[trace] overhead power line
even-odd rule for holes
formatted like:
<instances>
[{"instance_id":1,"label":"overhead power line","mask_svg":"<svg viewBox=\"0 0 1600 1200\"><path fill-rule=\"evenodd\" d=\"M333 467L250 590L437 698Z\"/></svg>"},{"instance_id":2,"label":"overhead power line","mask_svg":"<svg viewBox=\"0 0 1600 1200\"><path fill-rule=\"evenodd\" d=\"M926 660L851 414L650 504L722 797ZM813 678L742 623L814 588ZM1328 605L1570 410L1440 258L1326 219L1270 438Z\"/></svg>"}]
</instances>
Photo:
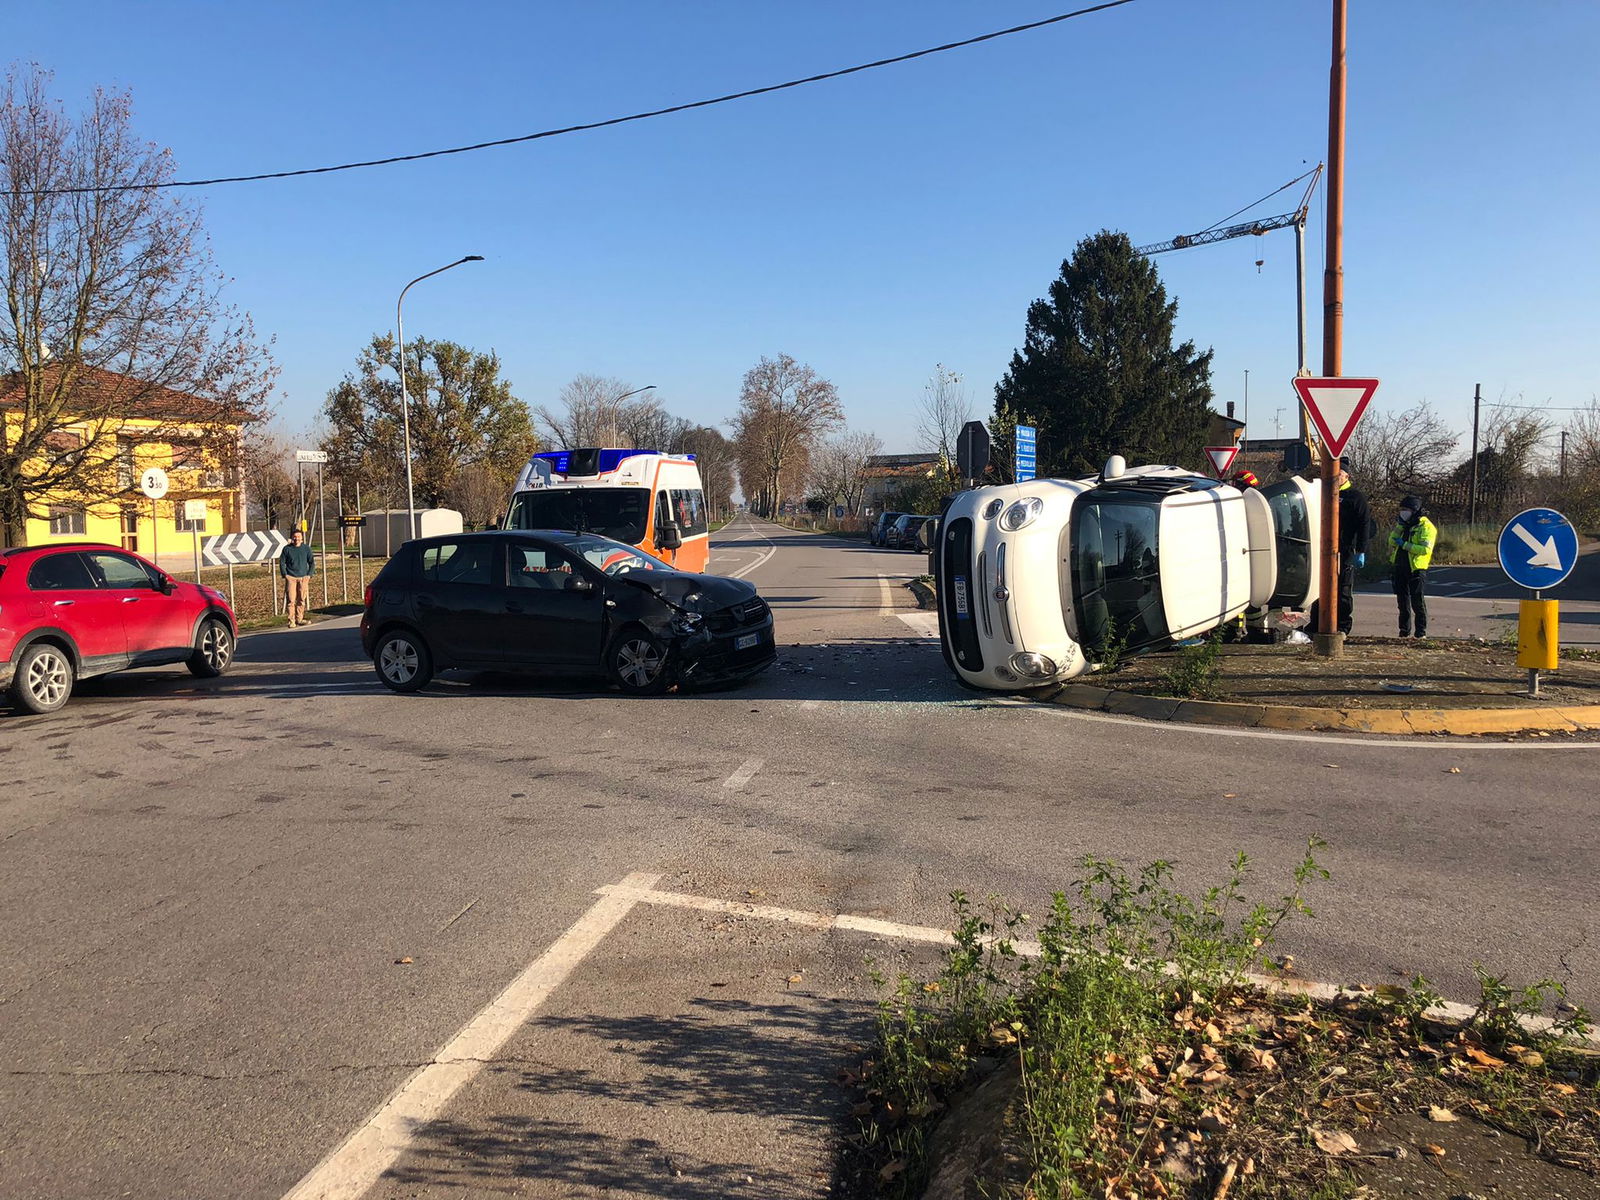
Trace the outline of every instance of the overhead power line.
<instances>
[{"instance_id":1,"label":"overhead power line","mask_svg":"<svg viewBox=\"0 0 1600 1200\"><path fill-rule=\"evenodd\" d=\"M890 66L1038 29L1123 6L1134 0L1108 0L1102 3L1004 29L908 53L793 80L658 109L628 115L449 148L325 166L282 171L158 183L15 190L10 195L66 195L131 190L155 190L202 187L298 177L382 166L466 153L606 128L742 100Z\"/></svg>"}]
</instances>

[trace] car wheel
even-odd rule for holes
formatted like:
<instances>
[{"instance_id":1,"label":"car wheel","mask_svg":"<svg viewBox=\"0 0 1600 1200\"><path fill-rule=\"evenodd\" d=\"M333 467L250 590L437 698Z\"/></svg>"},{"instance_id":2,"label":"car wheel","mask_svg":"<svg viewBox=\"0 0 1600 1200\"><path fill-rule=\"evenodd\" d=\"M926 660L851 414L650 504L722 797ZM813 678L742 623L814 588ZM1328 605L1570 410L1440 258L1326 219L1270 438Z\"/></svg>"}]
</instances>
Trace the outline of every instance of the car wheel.
<instances>
[{"instance_id":1,"label":"car wheel","mask_svg":"<svg viewBox=\"0 0 1600 1200\"><path fill-rule=\"evenodd\" d=\"M203 623L193 652L187 661L187 667L194 676L205 678L220 676L232 665L235 649L235 639L226 622L212 617Z\"/></svg>"},{"instance_id":2,"label":"car wheel","mask_svg":"<svg viewBox=\"0 0 1600 1200\"><path fill-rule=\"evenodd\" d=\"M70 655L54 643L40 642L28 647L18 661L11 689L12 700L18 707L35 714L46 714L61 708L70 696L74 682L75 672Z\"/></svg>"},{"instance_id":3,"label":"car wheel","mask_svg":"<svg viewBox=\"0 0 1600 1200\"><path fill-rule=\"evenodd\" d=\"M636 695L656 695L666 690L671 681L668 665L668 651L661 641L644 629L638 627L622 631L613 641L607 653L606 664L610 679L625 693Z\"/></svg>"},{"instance_id":4,"label":"car wheel","mask_svg":"<svg viewBox=\"0 0 1600 1200\"><path fill-rule=\"evenodd\" d=\"M410 631L401 629L386 633L378 639L373 656L375 669L381 682L393 691L405 693L417 691L426 685L432 676L431 656L424 642Z\"/></svg>"}]
</instances>

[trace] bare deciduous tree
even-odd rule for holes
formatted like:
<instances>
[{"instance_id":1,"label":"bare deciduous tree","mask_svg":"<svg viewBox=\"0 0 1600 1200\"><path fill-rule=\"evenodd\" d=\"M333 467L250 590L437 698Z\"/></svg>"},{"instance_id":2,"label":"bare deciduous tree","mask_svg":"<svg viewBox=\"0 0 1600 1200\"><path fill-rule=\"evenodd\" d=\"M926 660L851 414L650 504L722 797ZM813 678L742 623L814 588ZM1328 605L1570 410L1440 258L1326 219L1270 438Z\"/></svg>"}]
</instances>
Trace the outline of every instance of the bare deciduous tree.
<instances>
[{"instance_id":1,"label":"bare deciduous tree","mask_svg":"<svg viewBox=\"0 0 1600 1200\"><path fill-rule=\"evenodd\" d=\"M681 439L682 451L695 456L710 511L717 516L725 515L730 509L735 480L735 456L733 446L724 435L714 428L701 426L691 428Z\"/></svg>"},{"instance_id":2,"label":"bare deciduous tree","mask_svg":"<svg viewBox=\"0 0 1600 1200\"><path fill-rule=\"evenodd\" d=\"M1404 411L1368 413L1350 439L1347 449L1353 472L1368 493L1374 495L1397 495L1444 476L1450 468L1459 438L1432 409L1426 400Z\"/></svg>"},{"instance_id":3,"label":"bare deciduous tree","mask_svg":"<svg viewBox=\"0 0 1600 1200\"><path fill-rule=\"evenodd\" d=\"M950 478L955 479L957 442L962 427L973 418L968 397L960 376L939 362L924 389L918 404L919 421L917 434L920 448L939 455Z\"/></svg>"},{"instance_id":4,"label":"bare deciduous tree","mask_svg":"<svg viewBox=\"0 0 1600 1200\"><path fill-rule=\"evenodd\" d=\"M801 461L808 459L820 438L844 420L835 385L784 353L774 359L762 358L744 377L739 411L733 422L741 460L741 482L748 498L752 493L752 483L768 513L779 511L787 485L805 482L800 470Z\"/></svg>"},{"instance_id":5,"label":"bare deciduous tree","mask_svg":"<svg viewBox=\"0 0 1600 1200\"><path fill-rule=\"evenodd\" d=\"M868 480L866 474L871 459L882 451L881 439L869 432L847 432L822 444L815 456L811 472L814 491L830 503L843 504L850 514L859 514Z\"/></svg>"},{"instance_id":6,"label":"bare deciduous tree","mask_svg":"<svg viewBox=\"0 0 1600 1200\"><path fill-rule=\"evenodd\" d=\"M226 469L238 467L238 427L265 414L276 369L247 316L222 304L223 277L212 262L198 211L183 193L154 187L173 178L169 153L134 136L128 94L98 91L77 120L49 95L50 76L34 67L8 71L0 107L0 277L5 302L0 312L0 528L8 545L23 540L29 512L48 498L66 495L90 504L126 492L126 471L118 469L117 437L127 416L153 416L164 425L140 430L143 441L181 440L202 444Z\"/></svg>"},{"instance_id":7,"label":"bare deciduous tree","mask_svg":"<svg viewBox=\"0 0 1600 1200\"><path fill-rule=\"evenodd\" d=\"M599 447L646 448L672 453L689 424L667 414L652 394L634 388L624 380L581 373L562 388L555 407L539 406L534 410L542 433L551 446L559 448Z\"/></svg>"}]
</instances>

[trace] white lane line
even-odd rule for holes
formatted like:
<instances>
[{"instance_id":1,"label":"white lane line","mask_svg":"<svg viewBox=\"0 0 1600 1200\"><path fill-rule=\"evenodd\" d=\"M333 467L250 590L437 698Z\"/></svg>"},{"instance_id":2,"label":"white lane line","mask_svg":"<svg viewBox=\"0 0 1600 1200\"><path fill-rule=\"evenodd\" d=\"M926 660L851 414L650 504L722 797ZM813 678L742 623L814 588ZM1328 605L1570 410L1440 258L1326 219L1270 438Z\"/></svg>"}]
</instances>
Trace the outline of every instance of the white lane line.
<instances>
[{"instance_id":1,"label":"white lane line","mask_svg":"<svg viewBox=\"0 0 1600 1200\"><path fill-rule=\"evenodd\" d=\"M723 783L723 789L739 791L760 771L764 764L764 759L760 757L753 757L748 759L737 768Z\"/></svg>"},{"instance_id":2,"label":"white lane line","mask_svg":"<svg viewBox=\"0 0 1600 1200\"><path fill-rule=\"evenodd\" d=\"M880 616L889 616L893 614L894 610L893 600L889 582L886 576L879 574L878 578L880 593Z\"/></svg>"},{"instance_id":3,"label":"white lane line","mask_svg":"<svg viewBox=\"0 0 1600 1200\"><path fill-rule=\"evenodd\" d=\"M836 929L938 945L954 945L954 935L948 930L847 914L828 914L745 903L683 893L657 891L652 884L640 886L624 883L597 888L597 893L607 897L624 898L636 903L714 912L826 930ZM1242 977L1249 983L1269 992L1308 996L1325 1001L1370 996L1373 989L1250 973ZM1462 1023L1478 1013L1478 1006L1447 1001L1428 1010L1431 1014ZM1039 957L1042 951L1038 942L1015 938L1011 944L1017 954L1027 957ZM1533 1031L1548 1029L1553 1022L1546 1017L1525 1018L1523 1028ZM1584 1041L1600 1045L1600 1028L1591 1026ZM982 940L991 944L1002 939L990 934ZM1168 964L1166 970L1176 973L1176 965Z\"/></svg>"},{"instance_id":4,"label":"white lane line","mask_svg":"<svg viewBox=\"0 0 1600 1200\"><path fill-rule=\"evenodd\" d=\"M777 546L772 539L758 529L753 529L754 533L768 542L768 548L753 561L740 569L728 573L728 578L740 578L763 565L776 553Z\"/></svg>"},{"instance_id":5,"label":"white lane line","mask_svg":"<svg viewBox=\"0 0 1600 1200\"><path fill-rule=\"evenodd\" d=\"M896 614L899 618L922 637L933 638L938 638L938 618L936 613L918 612L902 612Z\"/></svg>"},{"instance_id":6,"label":"white lane line","mask_svg":"<svg viewBox=\"0 0 1600 1200\"><path fill-rule=\"evenodd\" d=\"M415 1133L439 1115L448 1102L531 1016L611 930L639 903L634 893L651 889L661 875L641 872L627 875L616 894L606 894L435 1054L432 1061L412 1074L361 1127L286 1193L284 1200L359 1200L406 1151Z\"/></svg>"}]
</instances>

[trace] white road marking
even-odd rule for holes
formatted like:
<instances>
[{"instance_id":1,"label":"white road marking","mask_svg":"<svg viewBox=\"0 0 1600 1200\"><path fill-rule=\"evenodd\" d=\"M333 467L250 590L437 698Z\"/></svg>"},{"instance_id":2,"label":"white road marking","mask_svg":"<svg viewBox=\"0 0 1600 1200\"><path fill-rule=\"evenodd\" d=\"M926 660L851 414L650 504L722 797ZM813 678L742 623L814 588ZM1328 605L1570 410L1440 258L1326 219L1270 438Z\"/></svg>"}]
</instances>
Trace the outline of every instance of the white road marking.
<instances>
[{"instance_id":1,"label":"white road marking","mask_svg":"<svg viewBox=\"0 0 1600 1200\"><path fill-rule=\"evenodd\" d=\"M938 639L938 619L936 613L920 612L902 612L895 614L922 637Z\"/></svg>"},{"instance_id":2,"label":"white road marking","mask_svg":"<svg viewBox=\"0 0 1600 1200\"><path fill-rule=\"evenodd\" d=\"M739 569L728 573L727 578L740 578L763 565L775 555L777 547L767 535L752 527L752 532L768 542L768 547L754 561Z\"/></svg>"},{"instance_id":3,"label":"white road marking","mask_svg":"<svg viewBox=\"0 0 1600 1200\"><path fill-rule=\"evenodd\" d=\"M684 893L657 891L653 884L633 884L625 880L622 884L601 886L596 893L609 898L624 898L633 903L715 912L824 930L838 929L937 945L954 945L954 935L948 930L847 914L828 914L738 902ZM1304 995L1324 1001L1370 995L1372 989L1250 973L1243 975L1244 981L1269 992ZM1427 1011L1460 1023L1477 1013L1478 1006L1447 1001ZM1013 938L1011 944L1017 955L1038 958L1043 950L1037 942ZM1524 1027L1530 1031L1548 1029L1552 1023L1548 1018L1537 1017L1525 1020ZM1586 1041L1593 1045L1600 1036L1600 1029L1591 1026ZM1001 940L994 934L983 939L991 943Z\"/></svg>"},{"instance_id":4,"label":"white road marking","mask_svg":"<svg viewBox=\"0 0 1600 1200\"><path fill-rule=\"evenodd\" d=\"M879 574L878 578L880 593L880 616L892 616L894 611L893 599L889 582L886 576Z\"/></svg>"},{"instance_id":5,"label":"white road marking","mask_svg":"<svg viewBox=\"0 0 1600 1200\"><path fill-rule=\"evenodd\" d=\"M753 757L748 759L737 768L724 782L722 786L729 790L740 790L760 771L764 764L764 759L760 757Z\"/></svg>"},{"instance_id":6,"label":"white road marking","mask_svg":"<svg viewBox=\"0 0 1600 1200\"><path fill-rule=\"evenodd\" d=\"M627 875L616 895L605 895L436 1053L432 1061L411 1075L361 1127L285 1194L284 1200L358 1200L406 1152L415 1133L440 1113L448 1102L532 1015L595 947L638 903L632 892L651 889L661 876L647 872Z\"/></svg>"}]
</instances>

